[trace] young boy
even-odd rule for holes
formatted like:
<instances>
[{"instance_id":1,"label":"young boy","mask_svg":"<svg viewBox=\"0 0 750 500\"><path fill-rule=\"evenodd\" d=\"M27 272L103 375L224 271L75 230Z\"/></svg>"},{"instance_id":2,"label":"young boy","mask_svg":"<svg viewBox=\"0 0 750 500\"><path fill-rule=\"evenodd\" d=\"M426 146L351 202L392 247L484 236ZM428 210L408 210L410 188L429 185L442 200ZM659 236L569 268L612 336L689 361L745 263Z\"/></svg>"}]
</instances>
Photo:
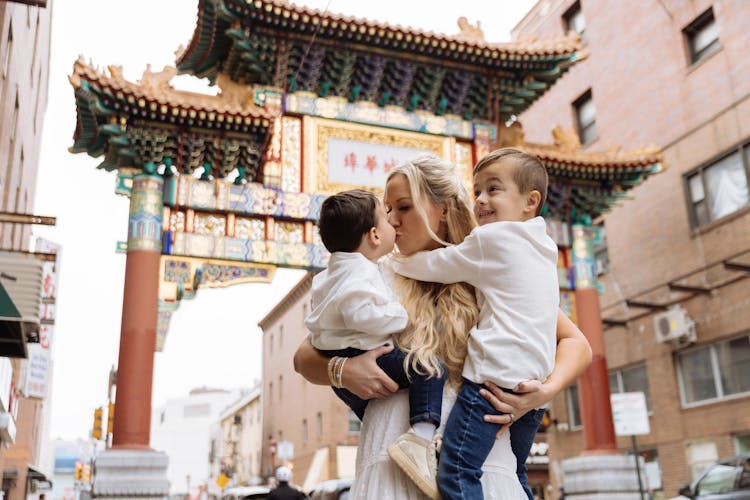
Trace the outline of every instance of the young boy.
<instances>
[{"instance_id":1,"label":"young boy","mask_svg":"<svg viewBox=\"0 0 750 500\"><path fill-rule=\"evenodd\" d=\"M546 196L548 180L545 168L537 158L516 149L504 148L490 153L477 164L473 172L476 202L474 210L479 226L461 244L418 254L398 261L394 267L396 272L410 278L441 283L467 282L476 288L480 312L477 326L471 330L463 373L464 383L446 424L438 470L438 488L445 499L483 499L481 482L482 466L493 446L499 426L484 421L483 415L498 413L479 393L483 383L489 381L510 392L522 381L533 379L543 382L553 369L556 345L556 323L559 300L557 273L557 246L546 233L546 224L540 215ZM517 461L517 474L529 498L534 499L526 482L525 463L544 409L529 411L509 428L512 449Z\"/></svg>"},{"instance_id":2,"label":"young boy","mask_svg":"<svg viewBox=\"0 0 750 500\"><path fill-rule=\"evenodd\" d=\"M341 375L346 359L392 342L392 335L403 330L409 322L406 311L384 281L377 263L379 259L394 250L395 230L388 222L384 205L373 193L362 190L350 190L328 197L322 204L319 226L322 242L331 254L328 267L313 278L312 289L312 310L305 321L312 345L331 358L328 372L335 393L362 419L368 402L342 388ZM424 447L427 454L441 417L442 393L446 376L429 377L404 368L405 355L400 349L395 349L377 359L377 365L402 388L409 388L411 436L415 443ZM424 485L434 490L433 497L437 496L436 485Z\"/></svg>"}]
</instances>

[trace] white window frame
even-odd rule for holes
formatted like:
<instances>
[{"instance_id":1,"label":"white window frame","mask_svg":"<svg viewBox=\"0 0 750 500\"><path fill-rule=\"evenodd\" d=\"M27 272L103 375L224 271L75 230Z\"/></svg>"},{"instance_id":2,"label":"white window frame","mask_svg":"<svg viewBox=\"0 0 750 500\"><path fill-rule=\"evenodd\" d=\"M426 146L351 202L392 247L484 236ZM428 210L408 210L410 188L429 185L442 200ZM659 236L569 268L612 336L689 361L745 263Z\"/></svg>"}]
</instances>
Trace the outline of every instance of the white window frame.
<instances>
[{"instance_id":1,"label":"white window frame","mask_svg":"<svg viewBox=\"0 0 750 500\"><path fill-rule=\"evenodd\" d=\"M746 398L750 396L750 391L740 392L735 394L725 395L721 382L721 374L716 346L744 337L750 338L750 332L739 335L708 344L680 351L676 356L675 362L680 398L681 407L684 409L704 406L718 402L729 401L737 399ZM685 382L682 373L682 355L696 351L709 348L709 354L712 365L713 380L717 396L716 397L688 403L685 396Z\"/></svg>"},{"instance_id":2,"label":"white window frame","mask_svg":"<svg viewBox=\"0 0 750 500\"><path fill-rule=\"evenodd\" d=\"M712 7L710 7L698 16L687 26L682 30L685 41L689 66L694 66L702 62L721 49L720 38L718 32L718 28ZM695 51L694 42L698 35L708 28L712 24L717 36L699 51Z\"/></svg>"},{"instance_id":3,"label":"white window frame","mask_svg":"<svg viewBox=\"0 0 750 500\"><path fill-rule=\"evenodd\" d=\"M577 381L566 388L566 404L567 402L569 429L572 430L579 430L583 428L582 417L580 405L580 387L578 381ZM580 422L576 423L574 421L574 412L573 410L574 406L578 408L578 414ZM574 386L578 397L574 400L572 392Z\"/></svg>"},{"instance_id":4,"label":"white window frame","mask_svg":"<svg viewBox=\"0 0 750 500\"><path fill-rule=\"evenodd\" d=\"M716 218L711 218L711 205L713 202L713 195L710 190L706 180L706 172L726 159L735 154L739 155L744 170L746 183L750 190L750 142L745 142L736 146L685 174L683 178L684 188L689 215L690 224L693 229L698 229L706 227L716 222L732 216L738 212L748 208L750 204L740 207L733 211ZM696 205L701 202L693 202L693 193L690 183L694 177L699 177L703 193L703 198L701 201L707 205L706 209L708 220L702 223L698 220Z\"/></svg>"},{"instance_id":5,"label":"white window frame","mask_svg":"<svg viewBox=\"0 0 750 500\"><path fill-rule=\"evenodd\" d=\"M650 384L648 378L648 373L645 361L637 363L611 370L610 369L608 375L615 375L617 380L617 387L618 391L616 393L625 393L624 382L622 376L623 371L631 370L637 367L642 367L646 375L646 379L648 394L646 398L647 402L650 398ZM653 416L653 400L652 403L652 407L648 411L649 416ZM616 392L612 392L610 387L610 391L613 395Z\"/></svg>"},{"instance_id":6,"label":"white window frame","mask_svg":"<svg viewBox=\"0 0 750 500\"><path fill-rule=\"evenodd\" d=\"M572 104L574 115L576 128L581 146L587 146L595 142L598 138L596 105L593 96L592 88L589 88L574 100ZM584 124L581 119L581 111L588 102L594 108L593 119L591 122ZM584 132L589 130L593 127L594 135L585 141Z\"/></svg>"}]
</instances>

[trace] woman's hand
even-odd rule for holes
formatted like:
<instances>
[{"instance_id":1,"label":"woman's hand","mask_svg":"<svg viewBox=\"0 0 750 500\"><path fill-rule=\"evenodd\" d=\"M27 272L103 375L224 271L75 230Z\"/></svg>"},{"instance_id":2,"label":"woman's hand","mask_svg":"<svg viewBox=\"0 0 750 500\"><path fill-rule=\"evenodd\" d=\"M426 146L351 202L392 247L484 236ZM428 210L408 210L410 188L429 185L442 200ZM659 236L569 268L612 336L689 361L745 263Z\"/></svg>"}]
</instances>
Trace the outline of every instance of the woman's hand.
<instances>
[{"instance_id":1,"label":"woman's hand","mask_svg":"<svg viewBox=\"0 0 750 500\"><path fill-rule=\"evenodd\" d=\"M536 380L528 380L520 383L514 390L517 394L504 391L489 381L484 384L489 390L481 389L480 394L498 411L505 415L484 415L484 421L499 424L510 424L532 409L541 407L549 401L554 394L542 383ZM495 437L500 437L510 425L503 425Z\"/></svg>"},{"instance_id":2,"label":"woman's hand","mask_svg":"<svg viewBox=\"0 0 750 500\"><path fill-rule=\"evenodd\" d=\"M399 390L398 384L389 377L376 363L377 358L393 350L393 346L383 346L354 357L347 359L343 368L342 379L343 386L348 390L363 399L367 400L375 398L385 398Z\"/></svg>"}]
</instances>

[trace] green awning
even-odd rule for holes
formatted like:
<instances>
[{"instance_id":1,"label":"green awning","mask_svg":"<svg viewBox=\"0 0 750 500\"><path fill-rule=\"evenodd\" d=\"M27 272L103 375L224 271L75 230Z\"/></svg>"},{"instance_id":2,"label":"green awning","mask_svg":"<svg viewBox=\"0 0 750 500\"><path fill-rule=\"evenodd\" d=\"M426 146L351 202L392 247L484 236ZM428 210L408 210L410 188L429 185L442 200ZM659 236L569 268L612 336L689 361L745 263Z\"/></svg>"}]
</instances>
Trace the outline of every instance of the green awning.
<instances>
[{"instance_id":1,"label":"green awning","mask_svg":"<svg viewBox=\"0 0 750 500\"><path fill-rule=\"evenodd\" d=\"M16 306L4 287L0 281L0 356L7 357L27 357L26 340L21 315Z\"/></svg>"}]
</instances>

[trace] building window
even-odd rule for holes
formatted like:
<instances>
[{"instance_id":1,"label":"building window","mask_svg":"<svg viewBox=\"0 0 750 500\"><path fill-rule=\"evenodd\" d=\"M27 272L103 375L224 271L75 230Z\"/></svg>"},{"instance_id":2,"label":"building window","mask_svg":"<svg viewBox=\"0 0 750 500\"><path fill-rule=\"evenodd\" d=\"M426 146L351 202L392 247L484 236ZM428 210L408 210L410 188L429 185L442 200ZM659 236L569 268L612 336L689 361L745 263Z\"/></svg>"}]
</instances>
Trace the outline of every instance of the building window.
<instances>
[{"instance_id":1,"label":"building window","mask_svg":"<svg viewBox=\"0 0 750 500\"><path fill-rule=\"evenodd\" d=\"M585 146L595 140L597 136L596 123L596 112L591 90L590 88L573 103L576 119L577 128L581 144Z\"/></svg>"},{"instance_id":2,"label":"building window","mask_svg":"<svg viewBox=\"0 0 750 500\"><path fill-rule=\"evenodd\" d=\"M308 438L308 424L307 419L303 419L302 422L302 426L303 442L307 444Z\"/></svg>"},{"instance_id":3,"label":"building window","mask_svg":"<svg viewBox=\"0 0 750 500\"><path fill-rule=\"evenodd\" d=\"M686 188L690 209L690 216L693 227L699 227L730 214L750 204L750 194L748 190L748 180L750 176L750 142L720 159L689 173L686 177Z\"/></svg>"},{"instance_id":4,"label":"building window","mask_svg":"<svg viewBox=\"0 0 750 500\"><path fill-rule=\"evenodd\" d=\"M273 335L270 335L269 340L268 347L268 351L269 357L272 353L273 341Z\"/></svg>"},{"instance_id":5,"label":"building window","mask_svg":"<svg viewBox=\"0 0 750 500\"><path fill-rule=\"evenodd\" d=\"M361 422L354 412L350 410L349 415L348 423L349 427L348 429L350 433L359 433L361 429Z\"/></svg>"},{"instance_id":6,"label":"building window","mask_svg":"<svg viewBox=\"0 0 750 500\"><path fill-rule=\"evenodd\" d=\"M641 363L636 365L609 372L609 385L611 394L630 392L643 392L645 395L646 403L649 414L653 412L645 363Z\"/></svg>"},{"instance_id":7,"label":"building window","mask_svg":"<svg viewBox=\"0 0 750 500\"><path fill-rule=\"evenodd\" d=\"M645 477L649 488L654 491L662 490L663 488L661 472L658 451L656 448L639 448L638 453L644 460L644 465L642 473ZM633 450L631 449L625 452L630 456L632 456Z\"/></svg>"},{"instance_id":8,"label":"building window","mask_svg":"<svg viewBox=\"0 0 750 500\"><path fill-rule=\"evenodd\" d=\"M580 411L578 382L572 385L566 390L569 422L569 425L571 430L582 428L582 423Z\"/></svg>"},{"instance_id":9,"label":"building window","mask_svg":"<svg viewBox=\"0 0 750 500\"><path fill-rule=\"evenodd\" d=\"M682 406L693 404L709 402L744 394L750 395L750 335L744 335L705 346L681 352L677 355L678 377Z\"/></svg>"},{"instance_id":10,"label":"building window","mask_svg":"<svg viewBox=\"0 0 750 500\"><path fill-rule=\"evenodd\" d=\"M283 376L281 375L280 374L278 383L279 393L279 401L281 401L283 396Z\"/></svg>"},{"instance_id":11,"label":"building window","mask_svg":"<svg viewBox=\"0 0 750 500\"><path fill-rule=\"evenodd\" d=\"M273 402L272 401L273 389L273 382L269 382L269 403Z\"/></svg>"},{"instance_id":12,"label":"building window","mask_svg":"<svg viewBox=\"0 0 750 500\"><path fill-rule=\"evenodd\" d=\"M319 441L322 437L322 413L318 411L316 418L316 432L317 438Z\"/></svg>"},{"instance_id":13,"label":"building window","mask_svg":"<svg viewBox=\"0 0 750 500\"><path fill-rule=\"evenodd\" d=\"M281 352L282 349L283 339L284 328L283 325L281 325L279 331L279 351Z\"/></svg>"},{"instance_id":14,"label":"building window","mask_svg":"<svg viewBox=\"0 0 750 500\"><path fill-rule=\"evenodd\" d=\"M691 473L691 481L698 479L703 472L715 461L719 458L716 444L712 441L708 440L702 440L686 443L688 463Z\"/></svg>"},{"instance_id":15,"label":"building window","mask_svg":"<svg viewBox=\"0 0 750 500\"><path fill-rule=\"evenodd\" d=\"M7 78L9 69L12 52L13 33L12 29L12 20L9 25L8 35L6 45L5 52L3 57L2 66L2 79L4 80Z\"/></svg>"},{"instance_id":16,"label":"building window","mask_svg":"<svg viewBox=\"0 0 750 500\"><path fill-rule=\"evenodd\" d=\"M735 445L737 454L750 454L750 433L745 433L743 434L739 434L735 435Z\"/></svg>"},{"instance_id":17,"label":"building window","mask_svg":"<svg viewBox=\"0 0 750 500\"><path fill-rule=\"evenodd\" d=\"M683 30L684 35L689 53L690 64L694 64L706 58L717 51L720 47L717 28L712 8L709 8Z\"/></svg>"},{"instance_id":18,"label":"building window","mask_svg":"<svg viewBox=\"0 0 750 500\"><path fill-rule=\"evenodd\" d=\"M580 2L577 1L567 10L563 16L563 22L566 32L572 31L580 35L582 43L586 43L585 28L585 19L581 7Z\"/></svg>"}]
</instances>

